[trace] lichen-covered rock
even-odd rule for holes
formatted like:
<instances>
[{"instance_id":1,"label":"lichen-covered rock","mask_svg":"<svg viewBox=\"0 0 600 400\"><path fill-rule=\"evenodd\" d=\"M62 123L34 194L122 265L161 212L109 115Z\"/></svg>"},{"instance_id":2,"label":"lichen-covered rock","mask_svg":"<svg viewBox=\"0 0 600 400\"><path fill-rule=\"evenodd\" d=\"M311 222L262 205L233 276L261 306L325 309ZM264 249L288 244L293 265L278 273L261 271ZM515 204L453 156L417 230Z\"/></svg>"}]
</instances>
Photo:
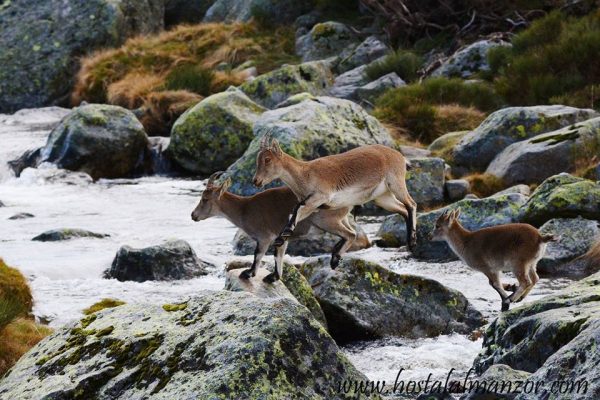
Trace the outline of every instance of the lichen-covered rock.
<instances>
[{"instance_id":1,"label":"lichen-covered rock","mask_svg":"<svg viewBox=\"0 0 600 400\"><path fill-rule=\"evenodd\" d=\"M575 374L577 379L593 375L598 383L597 371L598 351L592 350L595 346L583 345L592 337L599 338L600 332L600 274L595 274L571 285L558 293L524 305L503 313L491 323L484 335L483 350L475 361L476 370L483 371L495 364L505 364L514 369L534 372L530 379L535 380L537 376L559 371L564 372L559 379L567 379ZM586 399L589 397L576 397Z\"/></svg>"},{"instance_id":2,"label":"lichen-covered rock","mask_svg":"<svg viewBox=\"0 0 600 400\"><path fill-rule=\"evenodd\" d=\"M321 325L314 319L306 308L289 299L281 298L259 298L248 293L214 292L203 291L185 303L160 305L142 304L129 304L101 311L59 330L41 342L22 358L0 383L0 397L17 399L50 397L57 398L100 398L123 399L145 398L162 399L299 399L332 400L367 398L357 393L338 393L338 383L346 379L362 381L366 379L347 359Z\"/></svg>"},{"instance_id":3,"label":"lichen-covered rock","mask_svg":"<svg viewBox=\"0 0 600 400\"><path fill-rule=\"evenodd\" d=\"M486 172L501 178L505 184L527 183L538 183L551 176L563 172L576 170L580 165L588 163L600 154L600 118L596 118L572 125L556 131L548 132L520 142L510 145L497 155L488 167Z\"/></svg>"},{"instance_id":4,"label":"lichen-covered rock","mask_svg":"<svg viewBox=\"0 0 600 400\"><path fill-rule=\"evenodd\" d=\"M207 11L213 4L216 0L165 0L165 25L172 26L184 23L198 23L202 21Z\"/></svg>"},{"instance_id":5,"label":"lichen-covered rock","mask_svg":"<svg viewBox=\"0 0 600 400\"><path fill-rule=\"evenodd\" d=\"M453 156L454 148L460 141L463 137L469 133L469 131L459 131L455 132L451 132L443 135L439 137L435 140L428 146L428 150L431 151L432 155L442 158L447 162L453 163Z\"/></svg>"},{"instance_id":6,"label":"lichen-covered rock","mask_svg":"<svg viewBox=\"0 0 600 400\"><path fill-rule=\"evenodd\" d=\"M519 222L520 208L526 203L527 198L520 194L507 194L503 195L496 195L481 199L472 199L466 198L450 205L430 212L418 214L417 221L417 245L413 253L417 257L422 259L442 261L449 261L459 259L444 241L431 241L429 237L439 216L447 210L461 209L460 222L466 229L475 230L491 226ZM406 229L404 219L397 215L387 216L377 235L383 239L382 244L393 246L406 244Z\"/></svg>"},{"instance_id":7,"label":"lichen-covered rock","mask_svg":"<svg viewBox=\"0 0 600 400\"><path fill-rule=\"evenodd\" d=\"M60 168L88 173L93 179L127 177L141 171L148 145L148 139L141 124L133 113L121 107L109 105L90 104L75 108L51 133L45 146L41 152L41 161L54 163Z\"/></svg>"},{"instance_id":8,"label":"lichen-covered rock","mask_svg":"<svg viewBox=\"0 0 600 400\"><path fill-rule=\"evenodd\" d=\"M261 75L256 78L241 85L240 89L256 102L268 108L273 108L285 100L292 95L304 92L317 96L325 94L328 88L333 83L333 77L328 63L320 61L316 62L309 62L297 65L285 65L280 68L265 74Z\"/></svg>"},{"instance_id":9,"label":"lichen-covered rock","mask_svg":"<svg viewBox=\"0 0 600 400\"><path fill-rule=\"evenodd\" d=\"M338 22L329 21L315 24L310 31L296 40L296 53L301 56L303 61L309 61L326 59L330 57L341 55L342 59L352 54L352 51L358 44L357 38L353 31L343 24Z\"/></svg>"},{"instance_id":10,"label":"lichen-covered rock","mask_svg":"<svg viewBox=\"0 0 600 400\"><path fill-rule=\"evenodd\" d=\"M549 106L512 107L499 110L491 114L473 131L464 136L455 147L453 153L453 159L454 165L470 170L485 170L491 161L501 152L511 144L525 140L537 135L558 129L599 116L596 111L589 109L581 109L559 105Z\"/></svg>"},{"instance_id":11,"label":"lichen-covered rock","mask_svg":"<svg viewBox=\"0 0 600 400\"><path fill-rule=\"evenodd\" d=\"M470 191L470 184L467 180L461 179L450 180L446 181L444 186L445 190L448 200L452 202L460 200L464 198Z\"/></svg>"},{"instance_id":12,"label":"lichen-covered rock","mask_svg":"<svg viewBox=\"0 0 600 400\"><path fill-rule=\"evenodd\" d=\"M334 246L340 239L338 236L327 233L315 227L311 227L307 233L301 237L291 237L286 253L293 256L311 256L323 254L330 254ZM233 240L234 255L253 255L257 243L242 230L238 230ZM370 247L370 242L365 232L359 225L355 225L357 233L357 238L348 251L355 251ZM274 248L272 245L266 253L272 254Z\"/></svg>"},{"instance_id":13,"label":"lichen-covered rock","mask_svg":"<svg viewBox=\"0 0 600 400\"><path fill-rule=\"evenodd\" d=\"M532 373L524 371L515 370L508 366L503 364L494 364L473 382L473 390L466 393L461 396L459 400L512 400L516 398L519 393L523 391L525 382L529 379ZM517 389L518 382L521 382L521 388ZM474 386L475 382L479 382L480 386Z\"/></svg>"},{"instance_id":14,"label":"lichen-covered rock","mask_svg":"<svg viewBox=\"0 0 600 400\"><path fill-rule=\"evenodd\" d=\"M410 158L411 169L407 171L405 176L407 188L412 198L416 201L418 205L425 206L432 206L440 204L444 201L444 179L445 163L441 158L426 157L422 158Z\"/></svg>"},{"instance_id":15,"label":"lichen-covered rock","mask_svg":"<svg viewBox=\"0 0 600 400\"><path fill-rule=\"evenodd\" d=\"M216 0L207 10L203 20L205 22L223 22L248 21L254 17L260 20L273 24L284 24L293 22L298 17L311 10L313 4L311 0Z\"/></svg>"},{"instance_id":16,"label":"lichen-covered rock","mask_svg":"<svg viewBox=\"0 0 600 400\"><path fill-rule=\"evenodd\" d=\"M315 100L316 96L312 95L311 93L303 92L291 96L282 102L277 104L274 108L281 108L288 107L293 105L298 104L306 100Z\"/></svg>"},{"instance_id":17,"label":"lichen-covered rock","mask_svg":"<svg viewBox=\"0 0 600 400\"><path fill-rule=\"evenodd\" d=\"M63 228L59 229L55 229L44 232L36 236L31 240L36 241L40 241L44 242L53 241L61 241L68 240L76 238L99 238L99 239L108 237L111 235L80 229L72 229Z\"/></svg>"},{"instance_id":18,"label":"lichen-covered rock","mask_svg":"<svg viewBox=\"0 0 600 400\"><path fill-rule=\"evenodd\" d=\"M331 88L329 90L329 94L334 97L349 99L352 99L359 87L363 86L369 83L369 79L365 72L367 65L363 65L346 72L336 77Z\"/></svg>"},{"instance_id":19,"label":"lichen-covered rock","mask_svg":"<svg viewBox=\"0 0 600 400\"><path fill-rule=\"evenodd\" d=\"M273 269L258 268L256 272L256 276L249 279L240 279L239 276L242 271L250 267L252 262L235 262L234 269L230 269L228 264L227 269L228 269L225 286L225 290L236 291L246 291L263 298L272 297L284 297L291 298L298 302L307 308L315 318L318 321L325 327L327 327L326 318L307 280L298 270L294 265L284 262L283 271L283 275L280 280L272 283L264 283L263 278L270 274Z\"/></svg>"},{"instance_id":20,"label":"lichen-covered rock","mask_svg":"<svg viewBox=\"0 0 600 400\"><path fill-rule=\"evenodd\" d=\"M328 97L318 97L313 100L307 100L292 106L264 112L254 125L255 139L251 142L244 155L228 168L224 177L232 177L231 191L238 194L247 195L256 193L259 189L252 184L252 178L255 172L257 154L262 136L268 133L278 140L283 150L300 159L309 160L332 154L337 154L362 145L371 144L382 144L391 146L393 141L389 133L378 120L371 116L360 106L350 101Z\"/></svg>"},{"instance_id":21,"label":"lichen-covered rock","mask_svg":"<svg viewBox=\"0 0 600 400\"><path fill-rule=\"evenodd\" d=\"M243 154L247 147L254 137L252 130L254 123L266 109L250 100L244 93L237 89L233 89L207 97L181 115L173 125L168 153L178 164L186 170L193 173L208 175L216 171L224 170Z\"/></svg>"},{"instance_id":22,"label":"lichen-covered rock","mask_svg":"<svg viewBox=\"0 0 600 400\"><path fill-rule=\"evenodd\" d=\"M547 179L538 186L522 209L520 217L522 221L538 226L553 218L574 218L578 216L589 219L600 220L600 183L575 177L566 173L561 173Z\"/></svg>"},{"instance_id":23,"label":"lichen-covered rock","mask_svg":"<svg viewBox=\"0 0 600 400\"><path fill-rule=\"evenodd\" d=\"M344 258L337 270L332 270L329 265L329 257L321 257L307 260L300 268L300 272L306 277L322 307L326 317L331 334L339 342L375 338L387 336L399 336L416 338L436 336L453 332L467 333L483 324L482 316L467 300L460 292L448 288L436 281L418 276L397 274L377 264L356 258Z\"/></svg>"},{"instance_id":24,"label":"lichen-covered rock","mask_svg":"<svg viewBox=\"0 0 600 400\"><path fill-rule=\"evenodd\" d=\"M527 197L531 196L531 188L527 185L523 184L519 184L507 188L495 193L495 195L499 195L517 193L521 194Z\"/></svg>"},{"instance_id":25,"label":"lichen-covered rock","mask_svg":"<svg viewBox=\"0 0 600 400\"><path fill-rule=\"evenodd\" d=\"M131 36L157 32L163 27L164 11L164 0L100 0L78 1L49 0L39 1L14 0L3 2L0 6L0 67L0 112L13 112L19 109L61 103L66 103L78 65L78 58L94 49L118 46Z\"/></svg>"},{"instance_id":26,"label":"lichen-covered rock","mask_svg":"<svg viewBox=\"0 0 600 400\"><path fill-rule=\"evenodd\" d=\"M182 240L171 240L162 244L139 249L135 249L129 246L122 246L117 253L110 268L105 273L105 278L115 278L120 281L132 281L143 282L149 280L157 280L164 281L184 279L188 279L208 274L206 268L214 268L215 266L198 258L196 254L189 244Z\"/></svg>"},{"instance_id":27,"label":"lichen-covered rock","mask_svg":"<svg viewBox=\"0 0 600 400\"><path fill-rule=\"evenodd\" d=\"M386 55L392 50L375 36L370 36L357 46L344 58L337 64L336 69L340 74L361 66L366 65Z\"/></svg>"},{"instance_id":28,"label":"lichen-covered rock","mask_svg":"<svg viewBox=\"0 0 600 400\"><path fill-rule=\"evenodd\" d=\"M446 60L436 69L432 72L431 76L440 76L453 77L468 78L480 71L489 71L489 66L487 56L490 49L500 46L511 46L510 43L500 40L487 39L478 41L458 50Z\"/></svg>"},{"instance_id":29,"label":"lichen-covered rock","mask_svg":"<svg viewBox=\"0 0 600 400\"><path fill-rule=\"evenodd\" d=\"M375 99L384 92L389 89L398 88L407 84L394 72L391 73L384 75L377 79L356 89L353 95L353 97L363 102L365 101L370 104L374 103Z\"/></svg>"},{"instance_id":30,"label":"lichen-covered rock","mask_svg":"<svg viewBox=\"0 0 600 400\"><path fill-rule=\"evenodd\" d=\"M600 222L581 218L556 218L550 220L540 227L540 232L546 235L554 235L558 240L547 243L546 250L544 256L537 264L537 271L541 274L546 274L556 276L568 275L573 271L561 269L568 262L586 253L592 245L600 236Z\"/></svg>"}]
</instances>

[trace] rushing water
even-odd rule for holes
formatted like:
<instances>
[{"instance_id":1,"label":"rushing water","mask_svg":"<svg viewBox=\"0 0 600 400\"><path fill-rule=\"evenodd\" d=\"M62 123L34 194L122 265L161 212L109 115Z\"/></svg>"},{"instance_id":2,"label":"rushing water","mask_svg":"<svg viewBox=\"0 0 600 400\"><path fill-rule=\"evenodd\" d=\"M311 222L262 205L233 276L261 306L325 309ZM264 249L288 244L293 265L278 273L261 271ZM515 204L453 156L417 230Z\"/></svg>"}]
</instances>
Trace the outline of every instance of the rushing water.
<instances>
[{"instance_id":1,"label":"rushing water","mask_svg":"<svg viewBox=\"0 0 600 400\"><path fill-rule=\"evenodd\" d=\"M44 145L50 128L66 113L59 109L21 111L13 116L0 115L0 199L6 206L0 208L0 255L8 264L19 268L30 279L35 301L34 314L55 328L80 317L82 309L105 297L117 298L129 302L170 302L184 299L203 289L222 289L224 282L223 265L233 258L231 244L236 228L226 220L217 218L195 223L189 217L204 186L203 181L161 177L151 177L129 180L102 180L93 184L79 174L64 173L50 166L26 170L16 179L5 163L29 149ZM355 344L344 349L353 363L371 379L393 383L399 368L405 368L401 379L426 379L429 373L441 380L452 367L462 373L470 368L473 359L481 347L481 340L472 341L464 335L448 335L430 339L412 340L395 338ZM101 278L103 271L108 268L119 247L126 244L135 247L155 245L172 238L187 240L200 257L217 265L206 277L178 282L121 282ZM407 253L373 247L358 253L361 257L379 262L396 272L414 274L432 278L460 291L490 319L496 314L500 304L496 293L487 283L487 279L458 262L440 264L414 261ZM54 228L80 228L111 235L105 239L78 239L61 242L37 242L30 239L40 233ZM525 301L531 301L564 287L569 281L562 279L543 279ZM370 236L376 232L379 220L362 220ZM31 213L35 217L27 219L7 220L11 216L21 212Z\"/></svg>"}]
</instances>

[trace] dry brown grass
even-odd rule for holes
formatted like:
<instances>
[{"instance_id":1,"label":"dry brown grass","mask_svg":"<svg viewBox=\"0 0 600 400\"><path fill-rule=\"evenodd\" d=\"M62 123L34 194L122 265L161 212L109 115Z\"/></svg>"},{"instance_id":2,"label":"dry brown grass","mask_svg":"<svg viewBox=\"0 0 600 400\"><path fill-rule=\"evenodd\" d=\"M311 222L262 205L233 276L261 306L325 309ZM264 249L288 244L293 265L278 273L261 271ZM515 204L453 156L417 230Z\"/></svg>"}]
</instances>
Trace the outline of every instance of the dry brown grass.
<instances>
[{"instance_id":1,"label":"dry brown grass","mask_svg":"<svg viewBox=\"0 0 600 400\"><path fill-rule=\"evenodd\" d=\"M6 373L25 353L45 337L52 333L51 329L45 326L37 324L32 320L24 318L19 318L14 320L0 331L0 377Z\"/></svg>"},{"instance_id":2,"label":"dry brown grass","mask_svg":"<svg viewBox=\"0 0 600 400\"><path fill-rule=\"evenodd\" d=\"M166 78L182 65L196 66L212 71L220 63L226 63L233 69L251 59L261 73L270 70L283 63L296 60L294 53L294 36L292 28L279 28L276 32L264 30L253 23L243 23L229 24L209 23L205 24L178 26L172 30L152 36L131 38L120 48L96 52L82 60L71 99L74 106L84 101L99 103L111 102L131 108L138 107L149 93L167 88L163 88ZM198 74L197 79L212 79L208 83L212 92L220 91L232 84L239 84L244 77L236 72L219 71L209 75Z\"/></svg>"},{"instance_id":3,"label":"dry brown grass","mask_svg":"<svg viewBox=\"0 0 600 400\"><path fill-rule=\"evenodd\" d=\"M462 179L466 179L470 184L471 192L481 198L490 196L506 188L505 183L499 178L491 174L487 173L477 173L465 177Z\"/></svg>"},{"instance_id":4,"label":"dry brown grass","mask_svg":"<svg viewBox=\"0 0 600 400\"><path fill-rule=\"evenodd\" d=\"M436 112L435 131L434 135L438 137L449 132L468 130L476 129L486 117L486 114L473 107L466 107L454 104L435 106Z\"/></svg>"},{"instance_id":5,"label":"dry brown grass","mask_svg":"<svg viewBox=\"0 0 600 400\"><path fill-rule=\"evenodd\" d=\"M177 118L189 108L193 106L202 100L202 96L185 91L180 90L178 91L169 91L155 92L151 93L147 96L143 105L143 113L139 118L148 135L153 136L169 136L171 128Z\"/></svg>"}]
</instances>

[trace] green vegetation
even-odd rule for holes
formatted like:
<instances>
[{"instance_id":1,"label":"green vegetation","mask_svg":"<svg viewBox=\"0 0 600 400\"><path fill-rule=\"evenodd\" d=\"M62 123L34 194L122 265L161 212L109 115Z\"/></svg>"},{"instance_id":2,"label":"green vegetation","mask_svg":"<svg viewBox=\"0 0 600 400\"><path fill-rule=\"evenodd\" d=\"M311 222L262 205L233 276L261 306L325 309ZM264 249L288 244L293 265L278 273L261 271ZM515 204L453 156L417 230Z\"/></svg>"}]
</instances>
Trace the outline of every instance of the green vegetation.
<instances>
[{"instance_id":1,"label":"green vegetation","mask_svg":"<svg viewBox=\"0 0 600 400\"><path fill-rule=\"evenodd\" d=\"M416 83L385 92L376 102L376 107L373 113L378 118L414 138L429 143L438 137L450 131L454 131L474 129L485 117L485 113L501 107L501 101L488 84L476 82L468 83L458 79L440 78L427 79L421 83Z\"/></svg>"},{"instance_id":2,"label":"green vegetation","mask_svg":"<svg viewBox=\"0 0 600 400\"><path fill-rule=\"evenodd\" d=\"M387 55L383 59L368 66L365 71L366 75L372 80L374 80L389 73L394 72L406 82L410 82L415 81L418 77L418 71L424 62L420 56L413 52L405 50L398 50Z\"/></svg>"},{"instance_id":3,"label":"green vegetation","mask_svg":"<svg viewBox=\"0 0 600 400\"><path fill-rule=\"evenodd\" d=\"M39 325L29 318L33 303L30 289L24 276L17 270L8 266L0 258L0 377L26 352L52 331L48 328Z\"/></svg>"},{"instance_id":4,"label":"green vegetation","mask_svg":"<svg viewBox=\"0 0 600 400\"><path fill-rule=\"evenodd\" d=\"M89 315L97 312L107 308L113 308L125 304L123 301L115 299L109 298L105 298L89 307L83 310L83 315Z\"/></svg>"},{"instance_id":5,"label":"green vegetation","mask_svg":"<svg viewBox=\"0 0 600 400\"><path fill-rule=\"evenodd\" d=\"M580 107L600 108L598 93L600 89L600 70L598 66L598 54L600 54L600 11L596 11L586 16L579 18L564 15L560 11L555 11L536 21L528 28L515 36L512 48L500 47L491 50L488 56L491 70L489 78L494 78L495 89L511 104L517 105L552 104L565 104Z\"/></svg>"},{"instance_id":6,"label":"green vegetation","mask_svg":"<svg viewBox=\"0 0 600 400\"><path fill-rule=\"evenodd\" d=\"M189 64L183 64L175 67L168 73L165 79L165 85L168 90L185 90L205 96L211 95L212 84L216 74L211 70L199 65Z\"/></svg>"}]
</instances>

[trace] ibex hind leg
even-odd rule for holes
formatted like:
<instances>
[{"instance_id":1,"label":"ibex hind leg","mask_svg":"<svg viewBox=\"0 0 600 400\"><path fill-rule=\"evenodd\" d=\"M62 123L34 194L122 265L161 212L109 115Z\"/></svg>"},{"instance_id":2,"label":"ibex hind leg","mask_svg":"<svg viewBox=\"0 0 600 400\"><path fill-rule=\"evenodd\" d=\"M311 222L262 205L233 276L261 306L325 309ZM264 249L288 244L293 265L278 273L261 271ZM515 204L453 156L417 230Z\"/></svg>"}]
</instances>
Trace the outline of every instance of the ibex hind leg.
<instances>
[{"instance_id":1,"label":"ibex hind leg","mask_svg":"<svg viewBox=\"0 0 600 400\"><path fill-rule=\"evenodd\" d=\"M417 203L413 200L408 191L405 184L404 179L400 179L398 175L390 175L386 181L388 188L397 200L403 204L407 212L406 222L407 226L407 240L408 246L411 251L415 250L417 240L416 229L417 217L416 213L417 207Z\"/></svg>"},{"instance_id":2,"label":"ibex hind leg","mask_svg":"<svg viewBox=\"0 0 600 400\"><path fill-rule=\"evenodd\" d=\"M272 283L282 278L283 276L283 259L289 242L285 242L282 246L276 248L275 253L275 267L274 271L263 278L263 281L267 283Z\"/></svg>"},{"instance_id":3,"label":"ibex hind leg","mask_svg":"<svg viewBox=\"0 0 600 400\"><path fill-rule=\"evenodd\" d=\"M325 231L334 234L342 239L333 246L330 264L331 268L334 269L338 266L342 255L346 253L355 240L357 235L356 231L346 219L347 217L340 219L331 218L331 219L324 218L314 222L316 226Z\"/></svg>"},{"instance_id":4,"label":"ibex hind leg","mask_svg":"<svg viewBox=\"0 0 600 400\"><path fill-rule=\"evenodd\" d=\"M293 209L287 224L286 225L276 239L275 238L274 245L275 247L279 247L283 245L293 234L297 221L298 213L300 209L305 203L304 201L297 203Z\"/></svg>"},{"instance_id":5,"label":"ibex hind leg","mask_svg":"<svg viewBox=\"0 0 600 400\"><path fill-rule=\"evenodd\" d=\"M243 271L240 275L240 279L249 279L256 275L256 270L260 264L261 261L268 249L269 245L269 241L258 241L255 249L253 262L251 267Z\"/></svg>"}]
</instances>

